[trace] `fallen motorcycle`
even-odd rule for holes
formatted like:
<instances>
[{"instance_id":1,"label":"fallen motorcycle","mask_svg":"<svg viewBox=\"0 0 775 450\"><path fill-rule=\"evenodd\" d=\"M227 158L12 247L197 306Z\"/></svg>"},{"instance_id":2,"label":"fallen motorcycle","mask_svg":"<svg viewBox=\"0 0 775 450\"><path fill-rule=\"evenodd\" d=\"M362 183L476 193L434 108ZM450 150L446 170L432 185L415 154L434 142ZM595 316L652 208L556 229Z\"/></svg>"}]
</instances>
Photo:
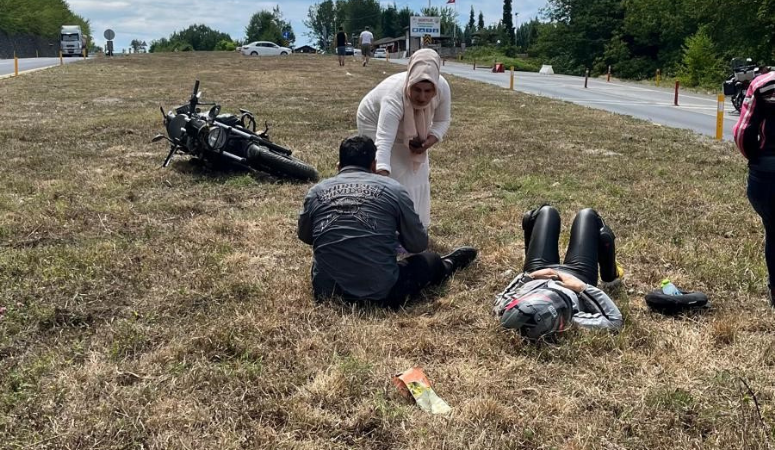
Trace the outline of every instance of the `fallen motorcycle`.
<instances>
[{"instance_id":1,"label":"fallen motorcycle","mask_svg":"<svg viewBox=\"0 0 775 450\"><path fill-rule=\"evenodd\" d=\"M263 132L256 133L256 119L251 111L240 109L240 115L228 114L220 114L220 104L200 102L199 80L196 79L190 101L166 113L160 106L167 135L160 134L154 137L152 142L167 140L170 144L170 150L162 166L167 167L175 153L187 154L210 163L234 165L252 172L260 171L304 181L318 181L319 175L315 168L292 156L292 151L272 142L268 136L269 126L266 122ZM199 106L212 105L208 112L202 113Z\"/></svg>"}]
</instances>

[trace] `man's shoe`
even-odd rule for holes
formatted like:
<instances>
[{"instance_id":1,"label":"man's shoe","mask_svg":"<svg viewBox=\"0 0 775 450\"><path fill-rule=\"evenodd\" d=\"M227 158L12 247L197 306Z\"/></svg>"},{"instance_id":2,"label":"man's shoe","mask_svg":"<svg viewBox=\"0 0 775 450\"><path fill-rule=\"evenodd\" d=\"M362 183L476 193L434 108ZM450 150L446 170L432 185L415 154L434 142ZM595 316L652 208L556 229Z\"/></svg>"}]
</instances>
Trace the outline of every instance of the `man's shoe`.
<instances>
[{"instance_id":1,"label":"man's shoe","mask_svg":"<svg viewBox=\"0 0 775 450\"><path fill-rule=\"evenodd\" d=\"M470 247L459 247L447 255L442 256L442 261L449 263L450 271L453 272L465 268L476 259L478 252L476 248Z\"/></svg>"}]
</instances>

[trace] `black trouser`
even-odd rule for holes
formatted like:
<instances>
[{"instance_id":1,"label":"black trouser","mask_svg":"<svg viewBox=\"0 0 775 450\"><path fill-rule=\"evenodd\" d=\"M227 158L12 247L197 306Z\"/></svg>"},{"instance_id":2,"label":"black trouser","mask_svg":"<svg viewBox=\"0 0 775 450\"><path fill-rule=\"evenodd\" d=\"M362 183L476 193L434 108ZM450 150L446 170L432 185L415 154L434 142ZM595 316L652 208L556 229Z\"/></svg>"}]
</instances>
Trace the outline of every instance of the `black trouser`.
<instances>
[{"instance_id":1,"label":"black trouser","mask_svg":"<svg viewBox=\"0 0 775 450\"><path fill-rule=\"evenodd\" d=\"M616 266L613 248L601 250L600 230L603 223L597 212L592 209L584 209L577 214L572 224L570 240L564 262L560 264L558 243L561 227L561 221L559 213L554 207L545 206L540 209L535 220L530 238L524 266L524 272L531 272L546 268L560 268L574 275L589 285L597 286L599 263L603 281L612 281L616 276Z\"/></svg>"},{"instance_id":2,"label":"black trouser","mask_svg":"<svg viewBox=\"0 0 775 450\"><path fill-rule=\"evenodd\" d=\"M765 232L765 259L768 270L768 283L771 288L775 287L773 280L775 277L775 181L772 180L774 176L771 172L759 171L752 168L749 171L747 191L747 195L750 202L754 209L761 218Z\"/></svg>"},{"instance_id":3,"label":"black trouser","mask_svg":"<svg viewBox=\"0 0 775 450\"><path fill-rule=\"evenodd\" d=\"M334 292L327 294L316 293L316 298L320 300L333 295L341 296L345 301L358 302L371 302L393 308L401 307L408 297L417 296L426 287L440 285L451 275L451 271L444 264L440 256L436 253L426 251L421 253L412 255L398 262L399 276L386 298L379 300L364 299L352 296L345 292L338 286L334 287Z\"/></svg>"},{"instance_id":4,"label":"black trouser","mask_svg":"<svg viewBox=\"0 0 775 450\"><path fill-rule=\"evenodd\" d=\"M425 251L421 253L412 255L398 262L399 270L399 275L398 279L392 288L386 299L383 300L385 306L392 307L400 307L408 297L412 297L418 295L425 287L441 285L450 275L441 258L437 253Z\"/></svg>"}]
</instances>

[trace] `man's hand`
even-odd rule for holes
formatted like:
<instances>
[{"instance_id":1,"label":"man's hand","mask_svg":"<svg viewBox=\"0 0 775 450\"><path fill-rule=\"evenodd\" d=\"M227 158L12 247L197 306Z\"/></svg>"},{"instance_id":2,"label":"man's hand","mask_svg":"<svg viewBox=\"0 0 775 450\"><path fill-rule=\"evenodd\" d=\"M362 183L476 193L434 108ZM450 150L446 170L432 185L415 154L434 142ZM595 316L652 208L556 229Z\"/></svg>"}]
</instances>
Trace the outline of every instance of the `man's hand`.
<instances>
[{"instance_id":1,"label":"man's hand","mask_svg":"<svg viewBox=\"0 0 775 450\"><path fill-rule=\"evenodd\" d=\"M578 293L582 292L586 287L587 285L579 279L571 274L553 269L543 269L530 273L529 276L534 279L554 279L562 283L565 287Z\"/></svg>"},{"instance_id":2,"label":"man's hand","mask_svg":"<svg viewBox=\"0 0 775 450\"><path fill-rule=\"evenodd\" d=\"M382 169L384 170L379 170L375 172L376 174L385 176L389 176L389 171Z\"/></svg>"}]
</instances>

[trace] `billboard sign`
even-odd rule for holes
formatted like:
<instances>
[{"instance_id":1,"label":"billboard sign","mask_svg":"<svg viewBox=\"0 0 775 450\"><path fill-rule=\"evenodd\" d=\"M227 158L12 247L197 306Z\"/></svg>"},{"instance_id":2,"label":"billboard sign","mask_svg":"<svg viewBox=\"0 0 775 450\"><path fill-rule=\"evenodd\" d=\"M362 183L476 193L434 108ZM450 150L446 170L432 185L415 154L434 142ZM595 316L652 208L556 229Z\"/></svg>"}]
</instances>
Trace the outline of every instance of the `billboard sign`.
<instances>
[{"instance_id":1,"label":"billboard sign","mask_svg":"<svg viewBox=\"0 0 775 450\"><path fill-rule=\"evenodd\" d=\"M440 17L422 17L412 16L410 19L410 37L422 37L425 35L429 35L432 37L440 37L441 19Z\"/></svg>"}]
</instances>

